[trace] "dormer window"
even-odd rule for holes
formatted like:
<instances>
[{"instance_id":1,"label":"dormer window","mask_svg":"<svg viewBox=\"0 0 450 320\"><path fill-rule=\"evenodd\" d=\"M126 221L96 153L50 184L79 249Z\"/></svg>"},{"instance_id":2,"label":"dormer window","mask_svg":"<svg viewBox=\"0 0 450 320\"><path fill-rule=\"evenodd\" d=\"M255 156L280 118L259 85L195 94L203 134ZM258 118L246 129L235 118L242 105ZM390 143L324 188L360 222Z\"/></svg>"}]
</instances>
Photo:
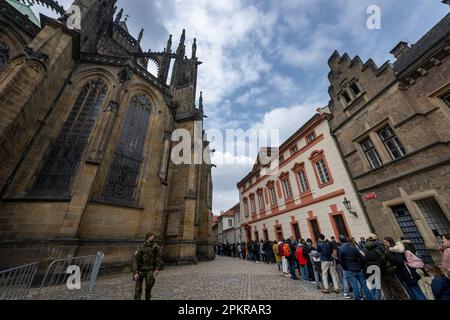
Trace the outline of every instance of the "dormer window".
<instances>
[{"instance_id":1,"label":"dormer window","mask_svg":"<svg viewBox=\"0 0 450 320\"><path fill-rule=\"evenodd\" d=\"M306 136L306 141L308 144L312 142L316 139L316 136L314 132L312 132Z\"/></svg>"},{"instance_id":2,"label":"dormer window","mask_svg":"<svg viewBox=\"0 0 450 320\"><path fill-rule=\"evenodd\" d=\"M342 96L347 104L351 103L352 100L350 96L347 91L344 91L342 94Z\"/></svg>"},{"instance_id":3,"label":"dormer window","mask_svg":"<svg viewBox=\"0 0 450 320\"><path fill-rule=\"evenodd\" d=\"M354 83L352 83L350 87L352 91L353 94L357 97L361 92L360 88L359 87L355 81Z\"/></svg>"},{"instance_id":4,"label":"dormer window","mask_svg":"<svg viewBox=\"0 0 450 320\"><path fill-rule=\"evenodd\" d=\"M296 146L292 147L290 150L291 156L292 156L298 152L298 147Z\"/></svg>"},{"instance_id":5,"label":"dormer window","mask_svg":"<svg viewBox=\"0 0 450 320\"><path fill-rule=\"evenodd\" d=\"M341 97L341 101L344 106L345 107L349 105L353 102L362 94L362 90L357 80L353 80L347 85L346 83L340 95Z\"/></svg>"}]
</instances>

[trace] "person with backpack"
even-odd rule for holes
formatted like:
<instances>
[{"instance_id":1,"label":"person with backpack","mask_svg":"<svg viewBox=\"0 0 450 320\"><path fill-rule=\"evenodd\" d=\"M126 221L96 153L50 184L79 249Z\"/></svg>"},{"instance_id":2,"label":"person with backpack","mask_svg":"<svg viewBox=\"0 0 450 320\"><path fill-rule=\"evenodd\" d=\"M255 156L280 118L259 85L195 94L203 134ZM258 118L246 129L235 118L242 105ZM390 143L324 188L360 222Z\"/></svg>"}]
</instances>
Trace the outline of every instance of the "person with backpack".
<instances>
[{"instance_id":1,"label":"person with backpack","mask_svg":"<svg viewBox=\"0 0 450 320\"><path fill-rule=\"evenodd\" d=\"M275 262L277 265L278 271L281 271L282 269L282 259L280 253L279 255L278 245L276 241L274 241L272 249L275 261Z\"/></svg>"},{"instance_id":2,"label":"person with backpack","mask_svg":"<svg viewBox=\"0 0 450 320\"><path fill-rule=\"evenodd\" d=\"M288 270L289 268L287 259L285 255L285 240L281 241L280 241L278 246L279 252L279 254L282 258L282 266L283 276L290 277L288 274Z\"/></svg>"},{"instance_id":3,"label":"person with backpack","mask_svg":"<svg viewBox=\"0 0 450 320\"><path fill-rule=\"evenodd\" d=\"M336 263L332 255L334 246L327 240L323 234L319 234L319 241L317 245L317 251L320 255L322 274L322 278L324 286L323 293L330 294L329 288L329 284L328 277L329 273L331 276L335 293L339 294L339 286L338 277L336 269Z\"/></svg>"},{"instance_id":4,"label":"person with backpack","mask_svg":"<svg viewBox=\"0 0 450 320\"><path fill-rule=\"evenodd\" d=\"M286 243L284 248L287 259L289 266L292 281L293 280L298 280L300 279L296 276L295 267L295 262L296 258L295 255L296 249L291 239L288 239L287 243Z\"/></svg>"},{"instance_id":5,"label":"person with backpack","mask_svg":"<svg viewBox=\"0 0 450 320\"><path fill-rule=\"evenodd\" d=\"M391 237L386 237L385 239L389 244L390 248L388 249L397 257L395 258L401 262L397 266L397 276L405 289L412 300L427 300L427 299L420 287L418 283L421 278L415 269L423 268L424 265L422 261L410 251L405 249L405 247L402 242L395 242Z\"/></svg>"},{"instance_id":6,"label":"person with backpack","mask_svg":"<svg viewBox=\"0 0 450 320\"><path fill-rule=\"evenodd\" d=\"M345 274L353 289L354 295L355 300L362 300L361 291L363 290L367 300L372 300L372 295L366 284L366 280L364 272L364 259L359 250L356 246L349 242L345 236L340 236L341 245L338 249L338 256Z\"/></svg>"},{"instance_id":7,"label":"person with backpack","mask_svg":"<svg viewBox=\"0 0 450 320\"><path fill-rule=\"evenodd\" d=\"M304 281L308 281L309 279L309 272L307 267L307 263L308 259L305 256L304 249L304 245L302 244L300 244L297 249L295 255L296 253L296 258L299 266L300 268L300 274Z\"/></svg>"},{"instance_id":8,"label":"person with backpack","mask_svg":"<svg viewBox=\"0 0 450 320\"><path fill-rule=\"evenodd\" d=\"M389 250L390 245L388 241L379 242L378 238L375 234L371 234L366 242L366 251L372 251L377 255L380 262L380 269L381 273L380 280L381 288L384 294L386 300L409 300L408 296L396 274L397 268L398 265L403 263L403 259L396 258Z\"/></svg>"},{"instance_id":9,"label":"person with backpack","mask_svg":"<svg viewBox=\"0 0 450 320\"><path fill-rule=\"evenodd\" d=\"M320 254L314 249L313 249L310 254L310 259L313 266L313 270L315 279L315 282L316 288L320 290L321 288L321 282L323 282L321 277L322 273L321 267Z\"/></svg>"},{"instance_id":10,"label":"person with backpack","mask_svg":"<svg viewBox=\"0 0 450 320\"><path fill-rule=\"evenodd\" d=\"M311 259L311 252L316 249L315 248L313 245L312 240L308 238L305 243L303 247L303 254L307 260L307 265L309 277L309 281L311 282L315 282L315 274L313 266L313 263Z\"/></svg>"},{"instance_id":11,"label":"person with backpack","mask_svg":"<svg viewBox=\"0 0 450 320\"><path fill-rule=\"evenodd\" d=\"M377 236L372 234L364 242L364 247L363 251L365 259L365 265L366 269L365 272L367 280L367 285L370 291L372 296L372 300L382 300L381 279L381 267L383 262L379 254L375 250L377 246L381 246L381 244L377 242Z\"/></svg>"}]
</instances>

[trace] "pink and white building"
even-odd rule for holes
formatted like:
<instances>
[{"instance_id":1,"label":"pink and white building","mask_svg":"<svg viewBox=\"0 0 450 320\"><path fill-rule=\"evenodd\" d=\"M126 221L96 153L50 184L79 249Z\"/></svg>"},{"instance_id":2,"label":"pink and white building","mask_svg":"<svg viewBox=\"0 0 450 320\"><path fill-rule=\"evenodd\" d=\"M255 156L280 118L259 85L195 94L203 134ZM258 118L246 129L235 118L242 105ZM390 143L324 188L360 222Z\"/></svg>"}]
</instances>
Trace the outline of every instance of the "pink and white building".
<instances>
[{"instance_id":1,"label":"pink and white building","mask_svg":"<svg viewBox=\"0 0 450 320\"><path fill-rule=\"evenodd\" d=\"M321 110L279 147L279 166L268 174L263 174L262 166L257 162L250 173L237 184L240 195L240 209L243 240L277 240L290 238L297 239L304 239L311 238L315 243L318 239L318 235L322 233L327 237L343 235L354 237L359 241L359 237L367 237L370 232L368 221L360 203L335 142L330 132L328 121L330 114Z\"/></svg>"}]
</instances>

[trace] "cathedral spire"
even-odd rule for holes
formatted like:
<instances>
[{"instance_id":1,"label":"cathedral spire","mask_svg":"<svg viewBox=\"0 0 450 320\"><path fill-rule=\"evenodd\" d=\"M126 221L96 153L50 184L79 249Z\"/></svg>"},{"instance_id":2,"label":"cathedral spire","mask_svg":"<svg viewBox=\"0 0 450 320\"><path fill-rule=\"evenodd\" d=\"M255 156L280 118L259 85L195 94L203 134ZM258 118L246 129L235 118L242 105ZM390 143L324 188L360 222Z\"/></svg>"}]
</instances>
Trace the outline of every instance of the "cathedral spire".
<instances>
[{"instance_id":1,"label":"cathedral spire","mask_svg":"<svg viewBox=\"0 0 450 320\"><path fill-rule=\"evenodd\" d=\"M182 34L180 40L180 47L185 45L186 32L185 29L183 29Z\"/></svg>"},{"instance_id":2,"label":"cathedral spire","mask_svg":"<svg viewBox=\"0 0 450 320\"><path fill-rule=\"evenodd\" d=\"M139 34L138 38L137 43L140 44L143 37L144 29L145 28L142 28Z\"/></svg>"},{"instance_id":3,"label":"cathedral spire","mask_svg":"<svg viewBox=\"0 0 450 320\"><path fill-rule=\"evenodd\" d=\"M115 19L116 24L117 23L121 21L120 20L122 19L123 12L124 10L125 9L121 8Z\"/></svg>"},{"instance_id":4,"label":"cathedral spire","mask_svg":"<svg viewBox=\"0 0 450 320\"><path fill-rule=\"evenodd\" d=\"M172 44L172 35L170 35L168 40L167 43L166 50L169 54L171 52Z\"/></svg>"},{"instance_id":5,"label":"cathedral spire","mask_svg":"<svg viewBox=\"0 0 450 320\"><path fill-rule=\"evenodd\" d=\"M177 54L181 60L182 58L183 60L185 53L185 39L186 37L185 30L184 28L181 36L180 43L177 50Z\"/></svg>"},{"instance_id":6,"label":"cathedral spire","mask_svg":"<svg viewBox=\"0 0 450 320\"><path fill-rule=\"evenodd\" d=\"M200 91L199 104L199 111L202 112L203 112L204 108L203 103L203 96L202 91Z\"/></svg>"},{"instance_id":7,"label":"cathedral spire","mask_svg":"<svg viewBox=\"0 0 450 320\"><path fill-rule=\"evenodd\" d=\"M193 60L196 59L197 46L196 39L195 37L193 42L192 49L192 58Z\"/></svg>"}]
</instances>

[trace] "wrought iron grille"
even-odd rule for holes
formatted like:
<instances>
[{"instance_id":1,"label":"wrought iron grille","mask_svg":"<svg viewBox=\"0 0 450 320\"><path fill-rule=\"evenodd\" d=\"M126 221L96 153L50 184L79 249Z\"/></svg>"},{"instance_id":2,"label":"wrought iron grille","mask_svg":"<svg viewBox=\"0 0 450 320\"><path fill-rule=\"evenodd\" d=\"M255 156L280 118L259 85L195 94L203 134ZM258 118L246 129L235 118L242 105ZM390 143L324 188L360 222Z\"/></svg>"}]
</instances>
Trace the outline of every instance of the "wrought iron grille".
<instances>
[{"instance_id":1,"label":"wrought iron grille","mask_svg":"<svg viewBox=\"0 0 450 320\"><path fill-rule=\"evenodd\" d=\"M434 197L423 199L416 202L419 208L424 216L427 223L431 229L439 244L442 242L442 236L445 234L450 234L450 221L441 207Z\"/></svg>"},{"instance_id":2,"label":"wrought iron grille","mask_svg":"<svg viewBox=\"0 0 450 320\"><path fill-rule=\"evenodd\" d=\"M104 101L107 89L106 85L100 80L94 80L86 84L82 89L71 111L55 141L51 144L38 174L28 194L33 197L51 197L68 196L73 178L77 170L99 111Z\"/></svg>"},{"instance_id":3,"label":"wrought iron grille","mask_svg":"<svg viewBox=\"0 0 450 320\"><path fill-rule=\"evenodd\" d=\"M399 205L401 206L392 207L392 210L403 233L405 238L411 241L415 247L417 251L418 256L420 256L424 262L429 263L433 263L433 260L425 244L425 242L420 232L409 211L405 205Z\"/></svg>"},{"instance_id":4,"label":"wrought iron grille","mask_svg":"<svg viewBox=\"0 0 450 320\"><path fill-rule=\"evenodd\" d=\"M103 197L106 201L117 202L120 204L134 204L136 195L137 184L144 156L144 148L148 127L150 113L151 109L149 100L145 96L141 95L133 97L129 105L120 135L119 142L113 155L109 171L103 191Z\"/></svg>"}]
</instances>

